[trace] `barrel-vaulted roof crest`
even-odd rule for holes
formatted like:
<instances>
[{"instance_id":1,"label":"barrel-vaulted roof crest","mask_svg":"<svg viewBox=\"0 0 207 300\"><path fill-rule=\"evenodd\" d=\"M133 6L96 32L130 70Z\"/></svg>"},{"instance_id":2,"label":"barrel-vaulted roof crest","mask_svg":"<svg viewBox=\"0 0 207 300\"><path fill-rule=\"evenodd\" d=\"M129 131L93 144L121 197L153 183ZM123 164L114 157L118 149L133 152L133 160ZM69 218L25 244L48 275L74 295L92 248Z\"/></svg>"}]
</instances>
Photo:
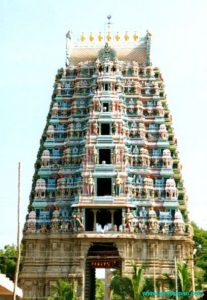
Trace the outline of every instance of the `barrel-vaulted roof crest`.
<instances>
[{"instance_id":1,"label":"barrel-vaulted roof crest","mask_svg":"<svg viewBox=\"0 0 207 300\"><path fill-rule=\"evenodd\" d=\"M110 49L110 59L114 59L115 55L118 60L138 61L138 63L143 64L150 65L150 55L151 35L148 31L144 37L139 38L138 32L130 33L126 32L121 34L118 32L114 33L111 29L111 16L107 16L108 20L106 31L105 33L94 33L90 32L89 34L82 33L78 41L75 41L70 31L69 30L66 36L66 65L72 64L76 64L82 61L95 61L99 55L99 59L108 55L106 46Z\"/></svg>"}]
</instances>

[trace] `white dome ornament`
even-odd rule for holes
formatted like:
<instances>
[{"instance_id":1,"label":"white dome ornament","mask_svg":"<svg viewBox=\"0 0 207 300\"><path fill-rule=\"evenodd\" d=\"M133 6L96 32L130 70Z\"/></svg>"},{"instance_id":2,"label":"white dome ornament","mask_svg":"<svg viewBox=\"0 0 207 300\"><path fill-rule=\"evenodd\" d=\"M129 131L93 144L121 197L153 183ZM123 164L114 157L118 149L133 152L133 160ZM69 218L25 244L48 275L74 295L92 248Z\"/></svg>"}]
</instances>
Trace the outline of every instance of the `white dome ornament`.
<instances>
[{"instance_id":1,"label":"white dome ornament","mask_svg":"<svg viewBox=\"0 0 207 300\"><path fill-rule=\"evenodd\" d=\"M49 165L50 159L50 151L48 150L44 150L41 157L41 161L42 167L47 167Z\"/></svg>"},{"instance_id":2,"label":"white dome ornament","mask_svg":"<svg viewBox=\"0 0 207 300\"><path fill-rule=\"evenodd\" d=\"M177 200L178 193L177 190L175 182L175 180L171 178L166 180L165 191L165 196L167 200Z\"/></svg>"},{"instance_id":3,"label":"white dome ornament","mask_svg":"<svg viewBox=\"0 0 207 300\"><path fill-rule=\"evenodd\" d=\"M29 217L27 221L27 227L26 232L28 233L32 233L36 232L36 215L35 211L31 211L29 214Z\"/></svg>"},{"instance_id":4,"label":"white dome ornament","mask_svg":"<svg viewBox=\"0 0 207 300\"><path fill-rule=\"evenodd\" d=\"M45 198L46 187L46 183L44 179L38 179L36 183L35 192L35 198Z\"/></svg>"},{"instance_id":5,"label":"white dome ornament","mask_svg":"<svg viewBox=\"0 0 207 300\"><path fill-rule=\"evenodd\" d=\"M185 223L184 223L182 214L179 209L175 212L174 225L174 234L179 235L181 235L185 233Z\"/></svg>"},{"instance_id":6,"label":"white dome ornament","mask_svg":"<svg viewBox=\"0 0 207 300\"><path fill-rule=\"evenodd\" d=\"M148 222L149 226L148 230L149 228L149 233L154 234L158 233L159 229L159 226L156 213L152 207L151 207L149 211L149 217Z\"/></svg>"}]
</instances>

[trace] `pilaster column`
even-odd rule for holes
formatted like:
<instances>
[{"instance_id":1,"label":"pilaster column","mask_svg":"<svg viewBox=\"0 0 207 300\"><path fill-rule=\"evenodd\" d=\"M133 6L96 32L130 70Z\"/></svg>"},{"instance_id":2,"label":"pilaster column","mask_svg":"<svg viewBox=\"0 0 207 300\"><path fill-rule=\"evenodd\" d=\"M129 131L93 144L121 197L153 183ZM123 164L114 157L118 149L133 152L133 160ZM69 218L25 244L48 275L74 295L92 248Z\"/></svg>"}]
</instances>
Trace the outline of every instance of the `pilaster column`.
<instances>
[{"instance_id":1,"label":"pilaster column","mask_svg":"<svg viewBox=\"0 0 207 300\"><path fill-rule=\"evenodd\" d=\"M93 231L96 231L96 216L97 210L95 209L93 209L94 219L93 227Z\"/></svg>"},{"instance_id":2,"label":"pilaster column","mask_svg":"<svg viewBox=\"0 0 207 300\"><path fill-rule=\"evenodd\" d=\"M114 210L110 210L111 215L111 219L112 229L114 225Z\"/></svg>"}]
</instances>

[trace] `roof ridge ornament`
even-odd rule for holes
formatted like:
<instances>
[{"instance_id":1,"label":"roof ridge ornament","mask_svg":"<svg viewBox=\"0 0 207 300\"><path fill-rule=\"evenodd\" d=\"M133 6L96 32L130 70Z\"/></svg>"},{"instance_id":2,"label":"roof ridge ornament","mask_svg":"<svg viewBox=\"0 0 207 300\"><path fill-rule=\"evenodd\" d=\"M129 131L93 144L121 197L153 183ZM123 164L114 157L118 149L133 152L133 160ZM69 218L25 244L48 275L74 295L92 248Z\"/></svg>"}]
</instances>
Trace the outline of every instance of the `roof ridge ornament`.
<instances>
[{"instance_id":1,"label":"roof ridge ornament","mask_svg":"<svg viewBox=\"0 0 207 300\"><path fill-rule=\"evenodd\" d=\"M72 32L69 30L66 34L66 66L68 66L69 65L70 57L72 49Z\"/></svg>"},{"instance_id":2,"label":"roof ridge ornament","mask_svg":"<svg viewBox=\"0 0 207 300\"><path fill-rule=\"evenodd\" d=\"M145 39L146 47L146 64L147 66L151 66L152 65L151 60L151 38L152 34L148 31L150 30L147 30Z\"/></svg>"}]
</instances>

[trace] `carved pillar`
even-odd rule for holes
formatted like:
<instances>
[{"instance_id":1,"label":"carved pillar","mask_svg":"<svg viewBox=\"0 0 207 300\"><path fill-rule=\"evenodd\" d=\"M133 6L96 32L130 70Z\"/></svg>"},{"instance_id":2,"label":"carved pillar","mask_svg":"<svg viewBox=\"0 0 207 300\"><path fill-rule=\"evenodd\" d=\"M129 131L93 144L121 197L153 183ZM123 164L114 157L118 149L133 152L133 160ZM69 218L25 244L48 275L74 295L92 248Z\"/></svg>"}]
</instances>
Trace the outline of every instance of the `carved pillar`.
<instances>
[{"instance_id":1,"label":"carved pillar","mask_svg":"<svg viewBox=\"0 0 207 300\"><path fill-rule=\"evenodd\" d=\"M93 209L94 218L93 229L95 232L96 230L96 219L97 215L96 217L97 211L96 209Z\"/></svg>"},{"instance_id":2,"label":"carved pillar","mask_svg":"<svg viewBox=\"0 0 207 300\"><path fill-rule=\"evenodd\" d=\"M112 229L114 225L114 210L110 210L111 215L111 219Z\"/></svg>"},{"instance_id":3,"label":"carved pillar","mask_svg":"<svg viewBox=\"0 0 207 300\"><path fill-rule=\"evenodd\" d=\"M147 257L147 247L146 243L143 243L142 248L142 259L146 259Z\"/></svg>"},{"instance_id":4,"label":"carved pillar","mask_svg":"<svg viewBox=\"0 0 207 300\"><path fill-rule=\"evenodd\" d=\"M85 207L82 211L82 222L85 229L86 231L86 218L85 217L86 211Z\"/></svg>"}]
</instances>

